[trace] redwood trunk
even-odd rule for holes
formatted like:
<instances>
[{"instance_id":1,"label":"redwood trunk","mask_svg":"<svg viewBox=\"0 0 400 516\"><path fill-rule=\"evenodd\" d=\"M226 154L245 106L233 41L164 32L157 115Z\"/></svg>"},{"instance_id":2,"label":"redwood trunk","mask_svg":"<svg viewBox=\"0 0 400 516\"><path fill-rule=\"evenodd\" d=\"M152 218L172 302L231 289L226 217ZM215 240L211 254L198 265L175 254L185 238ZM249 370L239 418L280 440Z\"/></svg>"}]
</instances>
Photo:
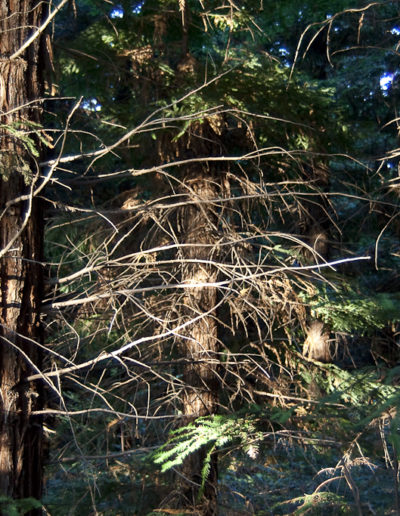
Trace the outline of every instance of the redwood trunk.
<instances>
[{"instance_id":1,"label":"redwood trunk","mask_svg":"<svg viewBox=\"0 0 400 516\"><path fill-rule=\"evenodd\" d=\"M33 411L43 407L43 396L40 388L25 381L26 377L41 368L42 351L36 343L41 341L40 309L42 294L42 217L38 200L29 196L34 184L38 185L38 166L30 152L24 132L32 131L31 122L39 122L39 104L34 102L42 96L39 59L40 41L39 37L20 57L12 58L14 54L40 24L42 17L42 2L30 0L0 0L0 217L0 249L4 253L0 260L1 302L0 317L0 495L16 499L32 497L40 500L42 492L42 423L39 417L32 415ZM42 514L40 509L29 514ZM15 134L17 129L23 134Z\"/></svg>"},{"instance_id":2,"label":"redwood trunk","mask_svg":"<svg viewBox=\"0 0 400 516\"><path fill-rule=\"evenodd\" d=\"M188 362L184 372L185 389L183 403L183 412L186 424L200 417L215 414L218 406L218 383L217 379L218 349L216 308L217 302L217 288L205 285L217 282L218 271L215 266L204 263L187 263L182 278L184 283L194 284L193 288L187 288L184 301L186 317L196 321L190 326L182 345L184 354ZM185 244L194 244L184 248L183 255L186 260L210 261L216 258L215 217L206 201L217 198L217 194L212 177L208 177L199 167L196 177L186 182L193 193L192 201L202 201L199 205L190 205L184 211L182 226L185 236ZM191 506L201 501L203 515L215 515L217 510L217 466L216 457L213 458L210 471L206 481L202 499L198 500L202 480L201 473L205 456L203 450L190 455L183 465L182 473L187 480L183 482L183 492Z\"/></svg>"}]
</instances>

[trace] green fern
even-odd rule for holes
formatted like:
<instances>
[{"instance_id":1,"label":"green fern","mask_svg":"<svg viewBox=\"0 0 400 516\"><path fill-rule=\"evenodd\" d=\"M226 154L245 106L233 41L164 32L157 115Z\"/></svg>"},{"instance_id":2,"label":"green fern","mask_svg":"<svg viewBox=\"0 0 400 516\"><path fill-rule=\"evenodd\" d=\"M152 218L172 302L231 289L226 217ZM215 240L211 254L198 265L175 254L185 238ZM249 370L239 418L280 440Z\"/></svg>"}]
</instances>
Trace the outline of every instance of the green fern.
<instances>
[{"instance_id":1,"label":"green fern","mask_svg":"<svg viewBox=\"0 0 400 516\"><path fill-rule=\"evenodd\" d=\"M38 509L42 507L42 504L37 500L33 498L27 498L16 500L6 496L0 496L0 511L2 515L9 516L20 516L24 515L33 509Z\"/></svg>"},{"instance_id":2,"label":"green fern","mask_svg":"<svg viewBox=\"0 0 400 516\"><path fill-rule=\"evenodd\" d=\"M45 147L52 147L50 137L46 137L42 126L34 121L17 121L12 124L0 124L0 131L7 133L20 143L24 148L28 155L38 158L40 153L38 147L38 139ZM14 152L4 151L0 151L0 176L7 181L12 171L18 171L23 177L26 184L29 184L32 178L31 166L28 160L22 156Z\"/></svg>"},{"instance_id":3,"label":"green fern","mask_svg":"<svg viewBox=\"0 0 400 516\"><path fill-rule=\"evenodd\" d=\"M212 454L219 448L235 441L242 445L247 452L251 456L257 453L257 446L248 443L261 439L261 434L256 430L254 418L240 418L232 416L214 415L214 416L198 418L197 420L187 425L172 432L167 442L157 449L152 455L152 459L154 463L161 465L161 471L165 472L177 466L181 465L189 455L196 452L202 448L206 448L206 452L201 473L202 479L199 497L204 490L205 483L210 471Z\"/></svg>"},{"instance_id":4,"label":"green fern","mask_svg":"<svg viewBox=\"0 0 400 516\"><path fill-rule=\"evenodd\" d=\"M309 305L313 316L319 318L328 325L334 331L348 332L349 333L357 331L361 334L365 334L375 329L379 329L384 327L390 322L398 322L400 319L398 308L400 300L398 294L384 293L380 293L373 296L363 296L361 293L345 287L334 291L325 285L323 285L311 296L305 295L304 293L300 294L301 299Z\"/></svg>"},{"instance_id":5,"label":"green fern","mask_svg":"<svg viewBox=\"0 0 400 516\"><path fill-rule=\"evenodd\" d=\"M273 508L274 510L278 510L283 506L290 504L302 504L297 508L291 514L298 516L305 514L312 515L332 514L343 515L355 514L353 509L342 496L334 493L321 491L321 492L313 493L309 495L305 495L300 497L276 504Z\"/></svg>"}]
</instances>

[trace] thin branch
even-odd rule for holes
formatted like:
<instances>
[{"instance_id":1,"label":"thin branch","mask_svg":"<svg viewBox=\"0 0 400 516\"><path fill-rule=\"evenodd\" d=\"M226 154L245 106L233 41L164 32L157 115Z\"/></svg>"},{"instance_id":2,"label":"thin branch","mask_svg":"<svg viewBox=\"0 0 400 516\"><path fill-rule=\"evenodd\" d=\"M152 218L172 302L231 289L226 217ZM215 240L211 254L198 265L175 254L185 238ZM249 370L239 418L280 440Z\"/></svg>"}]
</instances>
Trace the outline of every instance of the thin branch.
<instances>
[{"instance_id":1,"label":"thin branch","mask_svg":"<svg viewBox=\"0 0 400 516\"><path fill-rule=\"evenodd\" d=\"M49 14L47 18L43 23L26 41L15 53L10 56L9 60L14 60L18 58L45 30L50 23L56 15L63 7L69 0L61 0L60 4L54 8L54 10Z\"/></svg>"}]
</instances>

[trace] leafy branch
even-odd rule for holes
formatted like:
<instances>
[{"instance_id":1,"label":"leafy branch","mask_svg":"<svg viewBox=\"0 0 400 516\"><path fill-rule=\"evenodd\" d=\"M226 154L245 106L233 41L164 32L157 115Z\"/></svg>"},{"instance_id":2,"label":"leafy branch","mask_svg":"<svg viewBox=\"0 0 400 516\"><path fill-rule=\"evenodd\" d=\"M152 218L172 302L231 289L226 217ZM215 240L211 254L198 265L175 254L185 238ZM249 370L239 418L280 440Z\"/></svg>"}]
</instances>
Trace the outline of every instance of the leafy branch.
<instances>
[{"instance_id":1,"label":"leafy branch","mask_svg":"<svg viewBox=\"0 0 400 516\"><path fill-rule=\"evenodd\" d=\"M161 471L166 472L177 466L181 465L188 456L203 448L207 448L201 473L202 481L202 491L209 473L212 454L218 449L235 441L244 448L247 454L253 458L257 455L258 449L254 442L261 440L261 433L256 430L254 418L239 418L234 416L214 415L209 417L202 417L187 425L171 432L169 439L153 453L151 457L154 463L161 465Z\"/></svg>"}]
</instances>

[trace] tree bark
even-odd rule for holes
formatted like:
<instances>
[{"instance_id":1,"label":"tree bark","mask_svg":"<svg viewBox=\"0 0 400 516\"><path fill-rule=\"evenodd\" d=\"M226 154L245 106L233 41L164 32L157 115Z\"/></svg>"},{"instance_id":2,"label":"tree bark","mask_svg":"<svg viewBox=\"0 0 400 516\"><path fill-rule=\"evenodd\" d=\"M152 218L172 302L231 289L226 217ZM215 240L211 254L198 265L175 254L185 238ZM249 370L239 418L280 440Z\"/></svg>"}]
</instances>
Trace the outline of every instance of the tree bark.
<instances>
[{"instance_id":1,"label":"tree bark","mask_svg":"<svg viewBox=\"0 0 400 516\"><path fill-rule=\"evenodd\" d=\"M38 100L42 95L42 83L40 75L40 38L36 39L20 57L12 58L14 54L40 24L42 17L42 2L34 0L0 0L0 237L0 279L1 283L0 304L0 495L16 499L31 497L40 500L42 493L42 422L40 417L32 415L33 411L43 407L43 393L41 387L24 381L26 377L41 368L42 352L38 345L42 339L40 312L43 287L42 258L43 226L40 202L29 194L39 179L39 168L32 154L31 142L39 149L39 143L32 138L32 123L38 123L40 116ZM29 514L41 514L41 510L32 510Z\"/></svg>"},{"instance_id":2,"label":"tree bark","mask_svg":"<svg viewBox=\"0 0 400 516\"><path fill-rule=\"evenodd\" d=\"M188 203L180 212L177 222L179 241L184 244L180 251L181 264L181 282L194 287L185 287L182 314L186 322L193 320L192 324L188 325L180 342L181 354L187 362L183 372L184 389L182 399L182 409L185 425L200 417L212 415L217 412L219 399L219 382L218 378L219 358L218 322L217 315L218 289L213 285L218 279L218 268L211 262L218 259L220 234L218 228L218 207L215 200L221 197L226 189L224 167L213 163L197 163L186 167L182 183L182 194L187 196ZM195 506L206 516L217 515L217 455L212 457L210 470L201 497L202 470L206 451L201 450L190 455L184 462L181 472L179 489L186 506ZM189 148L192 156L200 158L222 154L221 136L208 121L191 126L191 135L181 138L175 148L175 155L185 159Z\"/></svg>"},{"instance_id":3,"label":"tree bark","mask_svg":"<svg viewBox=\"0 0 400 516\"><path fill-rule=\"evenodd\" d=\"M189 364L184 369L185 389L183 399L183 412L186 424L200 417L215 414L218 406L218 383L217 378L218 356L217 320L216 316L217 288L201 285L216 283L218 274L217 267L203 263L193 263L186 266L183 275L183 282L196 285L192 288L187 288L184 300L186 318L196 320L189 328L182 343L183 353ZM216 242L213 221L214 217L206 201L217 198L217 193L211 178L207 178L202 171L198 171L197 177L189 182L195 200L202 201L201 205L189 205L184 211L182 226L185 236L184 244L193 244L193 246L184 247L183 256L185 260L211 261L215 252L214 246ZM187 481L183 483L184 494L192 505L196 504L202 479L201 474L205 454L200 451L190 455L183 465L182 472ZM201 502L203 506L202 513L206 515L216 514L217 483L217 468L216 457L213 459Z\"/></svg>"}]
</instances>

